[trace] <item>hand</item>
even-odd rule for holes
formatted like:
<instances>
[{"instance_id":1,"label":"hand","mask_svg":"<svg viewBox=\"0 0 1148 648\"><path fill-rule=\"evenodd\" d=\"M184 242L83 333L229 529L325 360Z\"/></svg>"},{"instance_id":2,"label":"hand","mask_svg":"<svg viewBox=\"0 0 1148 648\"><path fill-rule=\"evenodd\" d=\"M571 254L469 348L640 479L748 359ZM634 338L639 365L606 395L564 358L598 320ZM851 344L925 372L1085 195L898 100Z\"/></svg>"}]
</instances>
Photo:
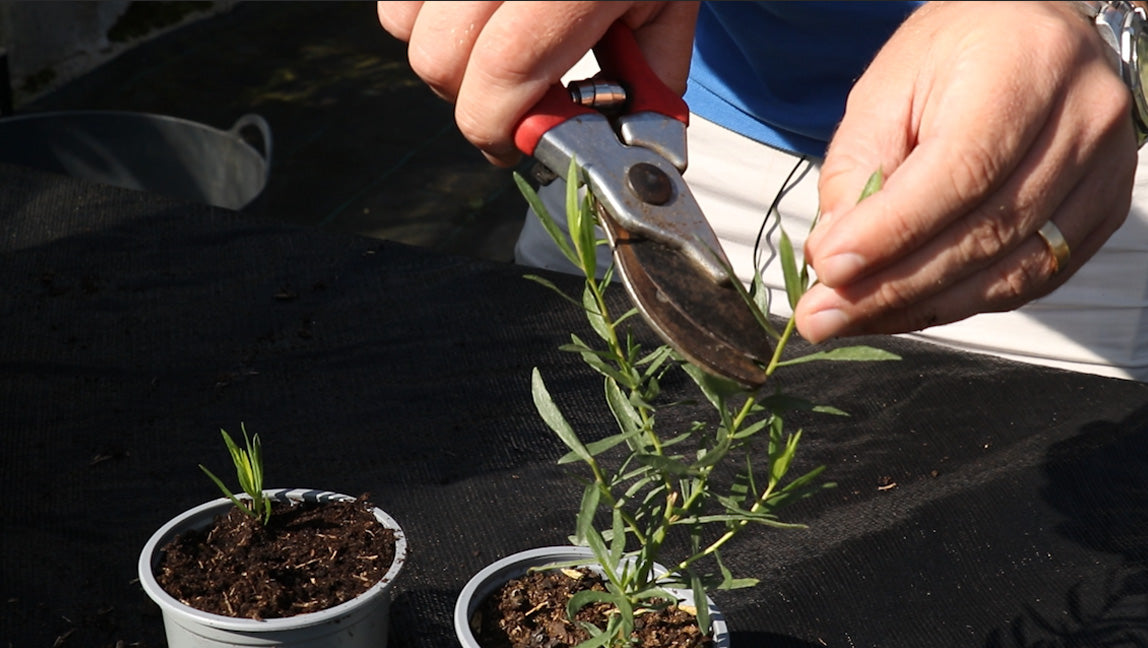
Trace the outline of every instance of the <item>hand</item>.
<instances>
[{"instance_id":1,"label":"hand","mask_svg":"<svg viewBox=\"0 0 1148 648\"><path fill-rule=\"evenodd\" d=\"M413 70L440 96L455 103L455 119L462 134L498 166L511 166L521 157L513 142L513 132L519 121L555 82L593 47L614 21L621 20L631 28L654 73L675 92L685 92L697 6L696 2L379 2L377 11L382 26L394 36L409 43L408 57Z\"/></svg>"},{"instance_id":2,"label":"hand","mask_svg":"<svg viewBox=\"0 0 1148 648\"><path fill-rule=\"evenodd\" d=\"M799 332L814 343L839 335L906 332L959 320L979 312L1010 310L1054 290L1092 256L1127 217L1136 162L1136 142L1131 116L1131 97L1115 69L1115 58L1090 23L1066 3L929 3L913 14L887 43L852 90L844 117L827 153L819 186L823 216L804 247L819 281L799 302L796 313ZM1051 218L1071 247L1071 259L1058 271L1045 242L1034 233ZM879 168L886 174L883 190L855 205L868 176Z\"/></svg>"}]
</instances>

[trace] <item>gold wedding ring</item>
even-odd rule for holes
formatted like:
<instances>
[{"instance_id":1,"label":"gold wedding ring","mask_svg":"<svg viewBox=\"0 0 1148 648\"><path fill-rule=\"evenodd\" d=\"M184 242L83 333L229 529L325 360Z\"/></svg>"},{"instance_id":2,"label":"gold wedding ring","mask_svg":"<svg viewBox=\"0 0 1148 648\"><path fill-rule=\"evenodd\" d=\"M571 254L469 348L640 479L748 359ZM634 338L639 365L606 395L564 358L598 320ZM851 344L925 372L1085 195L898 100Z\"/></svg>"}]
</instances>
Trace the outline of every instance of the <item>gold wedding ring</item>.
<instances>
[{"instance_id":1,"label":"gold wedding ring","mask_svg":"<svg viewBox=\"0 0 1148 648\"><path fill-rule=\"evenodd\" d=\"M1067 263L1070 257L1070 249L1067 242L1060 229L1050 220L1044 223L1038 231L1039 236L1044 240L1053 258L1053 275L1057 274Z\"/></svg>"}]
</instances>

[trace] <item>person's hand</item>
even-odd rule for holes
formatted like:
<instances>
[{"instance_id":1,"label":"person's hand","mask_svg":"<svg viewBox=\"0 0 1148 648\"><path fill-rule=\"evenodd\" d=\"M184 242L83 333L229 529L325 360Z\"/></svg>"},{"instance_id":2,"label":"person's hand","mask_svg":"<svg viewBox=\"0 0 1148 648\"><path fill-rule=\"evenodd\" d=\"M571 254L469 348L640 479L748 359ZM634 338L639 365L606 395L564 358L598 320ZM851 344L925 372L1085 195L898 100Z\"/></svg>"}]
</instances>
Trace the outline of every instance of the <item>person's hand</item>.
<instances>
[{"instance_id":1,"label":"person's hand","mask_svg":"<svg viewBox=\"0 0 1148 648\"><path fill-rule=\"evenodd\" d=\"M526 113L604 34L617 19L634 30L635 37L654 73L675 92L685 92L697 7L696 2L378 2L379 23L392 35L409 43L408 55L413 71L440 96L455 103L455 118L461 133L495 164L509 167L521 157L513 142L513 130Z\"/></svg>"},{"instance_id":2,"label":"person's hand","mask_svg":"<svg viewBox=\"0 0 1148 648\"><path fill-rule=\"evenodd\" d=\"M887 43L852 90L844 117L823 162L819 191L823 215L804 248L820 283L811 288L796 308L797 326L803 337L815 342L842 335L907 332L962 319L979 312L1011 310L1058 287L1101 247L1127 216L1136 164L1136 146L1129 93L1116 71L1114 55L1087 20L1067 3L929 3L913 14ZM1060 268L1037 231L1049 219L1063 232L1072 254ZM883 190L856 204L867 178L879 168L886 177Z\"/></svg>"}]
</instances>

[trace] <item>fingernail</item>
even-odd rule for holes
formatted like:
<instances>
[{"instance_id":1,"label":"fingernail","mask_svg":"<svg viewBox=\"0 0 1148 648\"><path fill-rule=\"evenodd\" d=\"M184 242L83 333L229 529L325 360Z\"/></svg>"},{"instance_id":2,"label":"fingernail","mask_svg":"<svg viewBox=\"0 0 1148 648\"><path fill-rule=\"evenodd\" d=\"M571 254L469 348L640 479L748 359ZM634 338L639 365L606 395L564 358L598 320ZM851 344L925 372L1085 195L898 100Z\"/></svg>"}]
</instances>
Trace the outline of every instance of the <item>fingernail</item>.
<instances>
[{"instance_id":1,"label":"fingernail","mask_svg":"<svg viewBox=\"0 0 1148 648\"><path fill-rule=\"evenodd\" d=\"M818 278L828 286L838 286L848 283L863 271L865 264L865 259L857 253L843 253L828 257L815 264Z\"/></svg>"},{"instance_id":2,"label":"fingernail","mask_svg":"<svg viewBox=\"0 0 1148 648\"><path fill-rule=\"evenodd\" d=\"M810 342L817 343L836 336L846 329L848 322L848 318L842 310L832 308L816 312L805 318L802 334Z\"/></svg>"}]
</instances>

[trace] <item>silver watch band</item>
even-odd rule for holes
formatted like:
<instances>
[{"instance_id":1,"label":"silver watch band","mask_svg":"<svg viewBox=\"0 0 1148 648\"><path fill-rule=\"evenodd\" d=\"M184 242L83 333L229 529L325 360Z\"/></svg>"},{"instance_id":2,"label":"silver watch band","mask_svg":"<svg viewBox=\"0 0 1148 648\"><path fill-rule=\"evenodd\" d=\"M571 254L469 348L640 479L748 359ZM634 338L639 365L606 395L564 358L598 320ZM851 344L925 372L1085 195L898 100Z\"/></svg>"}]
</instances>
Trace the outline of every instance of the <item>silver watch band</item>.
<instances>
[{"instance_id":1,"label":"silver watch band","mask_svg":"<svg viewBox=\"0 0 1148 648\"><path fill-rule=\"evenodd\" d=\"M1115 55L1114 62L1133 99L1132 115L1137 134L1138 145L1143 146L1148 139L1148 95L1144 94L1148 86L1147 68L1142 68L1142 64L1148 64L1148 17L1143 10L1124 0L1108 1L1082 1L1072 2L1096 27L1099 34Z\"/></svg>"}]
</instances>

